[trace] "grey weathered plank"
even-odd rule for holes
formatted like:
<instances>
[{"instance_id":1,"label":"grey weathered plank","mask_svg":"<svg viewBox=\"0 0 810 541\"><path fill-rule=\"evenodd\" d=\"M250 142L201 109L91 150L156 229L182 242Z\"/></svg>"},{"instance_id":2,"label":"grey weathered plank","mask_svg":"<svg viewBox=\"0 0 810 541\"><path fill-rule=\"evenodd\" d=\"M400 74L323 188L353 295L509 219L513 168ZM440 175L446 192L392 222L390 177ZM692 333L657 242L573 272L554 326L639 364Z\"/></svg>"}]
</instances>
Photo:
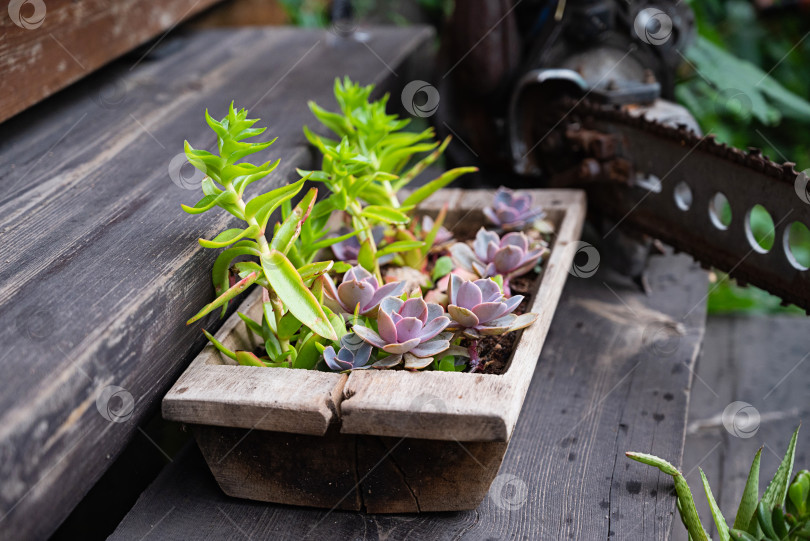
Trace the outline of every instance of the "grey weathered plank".
<instances>
[{"instance_id":1,"label":"grey weathered plank","mask_svg":"<svg viewBox=\"0 0 810 541\"><path fill-rule=\"evenodd\" d=\"M46 2L8 2L8 12L10 16L19 14L31 21L28 28L20 18L17 25L10 17L0 17L0 31L4 39L0 40L0 122L62 89L114 59L148 40L174 28L181 21L211 6L219 0L182 0L171 2L135 0L127 0L110 3L103 0L50 0ZM43 19L35 17L37 4ZM114 94L109 94L108 98L115 99Z\"/></svg>"},{"instance_id":2,"label":"grey weathered plank","mask_svg":"<svg viewBox=\"0 0 810 541\"><path fill-rule=\"evenodd\" d=\"M347 75L363 83L391 81L389 66L397 66L431 35L426 28L371 28L369 43L339 40L326 32L283 29L209 31L168 41L160 60L113 66L2 125L0 144L0 246L0 339L2 343L0 393L0 530L7 538L44 537L54 529L130 439L140 422L205 342L198 328L218 325L215 315L189 328L184 323L212 294L208 273L216 253L200 249L195 239L215 234L230 222L221 212L189 217L179 210L180 203L193 203L200 195L171 183L167 168L186 138L197 147L211 147L215 140L201 116L205 106L221 117L232 99L269 125L268 135L282 136L262 157L282 157L282 164L269 180L275 183L294 178L293 167L309 165L310 155L300 125L313 122L305 103L309 98L334 106L331 96L333 77ZM108 422L95 403L109 385L121 386L134 400L134 412L123 423ZM101 405L115 408L121 401Z\"/></svg>"},{"instance_id":3,"label":"grey weathered plank","mask_svg":"<svg viewBox=\"0 0 810 541\"><path fill-rule=\"evenodd\" d=\"M810 408L807 398L810 385L810 319L789 316L747 317L718 317L708 318L706 341L696 369L697 379L693 388L683 466L696 497L699 512L707 529L714 533L713 522L700 485L699 467L705 471L717 500L728 521L733 521L752 460L758 448L763 446L760 480L760 491L764 490L784 454L790 437L800 420L809 418ZM723 411L736 400L751 404L760 414L760 427L751 437L741 438L727 431L722 424ZM799 434L795 469L810 468L810 432L805 424ZM683 528L673 527L673 539L686 539Z\"/></svg>"},{"instance_id":4,"label":"grey weathered plank","mask_svg":"<svg viewBox=\"0 0 810 541\"><path fill-rule=\"evenodd\" d=\"M110 539L130 539L148 535L167 540L185 539L190 531L205 539L316 539L608 539L665 539L673 516L674 500L670 494L671 480L623 457L624 450L655 452L680 462L691 371L704 328L706 275L685 257L667 256L653 259L650 279L655 292L648 298L636 291L627 281L600 273L590 279L569 278L502 467L489 498L475 511L439 514L374 516L351 512L332 512L230 499L218 490L197 449L192 449L162 473L116 530ZM656 334L659 328L681 321L684 335Z\"/></svg>"}]
</instances>

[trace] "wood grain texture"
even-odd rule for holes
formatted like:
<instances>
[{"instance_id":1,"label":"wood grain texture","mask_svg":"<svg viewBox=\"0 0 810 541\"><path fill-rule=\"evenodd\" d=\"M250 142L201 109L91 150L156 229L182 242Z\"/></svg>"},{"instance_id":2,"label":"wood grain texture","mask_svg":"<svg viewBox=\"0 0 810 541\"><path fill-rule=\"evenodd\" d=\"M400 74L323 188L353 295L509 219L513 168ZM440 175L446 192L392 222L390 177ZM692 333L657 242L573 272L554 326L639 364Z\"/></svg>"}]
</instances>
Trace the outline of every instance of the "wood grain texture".
<instances>
[{"instance_id":1,"label":"wood grain texture","mask_svg":"<svg viewBox=\"0 0 810 541\"><path fill-rule=\"evenodd\" d=\"M169 2L154 0L69 0L25 1L16 0L9 2L9 17L0 17L0 32L4 39L0 40L0 123L85 76L125 53L153 38L172 31L181 22L221 0L177 0ZM117 98L113 92L98 95L101 100ZM10 16L20 14L16 21Z\"/></svg>"},{"instance_id":2,"label":"wood grain texture","mask_svg":"<svg viewBox=\"0 0 810 541\"><path fill-rule=\"evenodd\" d=\"M211 148L216 141L201 115L207 106L214 115L224 115L232 99L269 125L268 136L282 136L261 158L283 158L265 186L295 178L294 167L309 167L312 158L300 125L313 122L305 100L314 99L328 107L336 107L331 96L333 77L347 75L362 83L391 84L392 76L385 65L397 66L432 33L424 28L371 28L369 43L336 40L327 32L290 29L211 31L167 40L159 59L134 66L120 63L86 79L40 105L4 123L0 149L0 183L5 188L0 199L0 269L2 364L4 371L0 391L0 538L46 537L53 530L132 437L139 422L154 411L160 398L206 342L199 328L216 328L220 323L215 314L188 328L184 322L213 297L209 273L217 251L200 249L197 237L209 238L236 222L218 212L193 217L180 212L179 203L194 203L201 195L172 182L168 173L170 161L181 153L184 138L198 148ZM108 400L112 384L131 394L135 411L113 423L101 415L125 404ZM115 103L97 101L100 90L119 85L125 92Z\"/></svg>"},{"instance_id":3,"label":"wood grain texture","mask_svg":"<svg viewBox=\"0 0 810 541\"><path fill-rule=\"evenodd\" d=\"M574 257L574 250L570 249L579 239L584 221L586 206L584 193L576 191L554 191L530 190L537 206L545 209L556 230L549 259L545 265L529 310L539 314L538 321L522 332L505 375L452 373L432 371L415 373L359 371L351 374L344 390L344 399L341 404L341 431L345 433L465 441L509 441L520 411L530 381ZM438 193L424 203L423 210L438 209L447 202L454 211L447 216L447 227L462 238L472 234L485 223L480 209L492 202L493 192L452 190L447 193Z\"/></svg>"},{"instance_id":4,"label":"wood grain texture","mask_svg":"<svg viewBox=\"0 0 810 541\"><path fill-rule=\"evenodd\" d=\"M163 417L168 420L211 425L318 435L323 435L337 416L340 392L348 376L311 370L242 366L219 352L213 345L208 344L168 392L162 403ZM242 320L234 312L214 336L231 351L241 350L252 351L260 345L257 336L247 328ZM237 310L256 321L261 321L262 314L261 289L256 287Z\"/></svg>"},{"instance_id":5,"label":"wood grain texture","mask_svg":"<svg viewBox=\"0 0 810 541\"><path fill-rule=\"evenodd\" d=\"M729 522L733 522L752 461L757 450L762 447L760 482L760 494L764 490L783 457L792 433L801 421L806 421L810 415L810 403L807 399L810 382L810 318L790 316L736 317L732 316L710 316L707 322L706 340L696 368L696 377L689 409L689 420L682 468L694 493L698 511L707 530L716 538L716 532L700 483L699 467L704 469L720 508ZM740 422L745 420L741 412L736 419L739 427L745 429L735 435L723 426L723 413L732 402L746 402L759 412L760 424L753 434ZM810 468L810 431L805 423L799 433L794 470ZM673 524L672 540L686 540L686 533L677 519ZM738 407L730 410L728 419L733 419Z\"/></svg>"},{"instance_id":6,"label":"wood grain texture","mask_svg":"<svg viewBox=\"0 0 810 541\"><path fill-rule=\"evenodd\" d=\"M519 539L546 540L579 539L666 540L675 509L670 478L624 458L625 450L654 452L680 465L691 372L704 329L707 276L685 256L653 257L649 277L654 292L646 297L625 279L602 272L588 279L570 278L566 285L500 472L484 502L475 511L412 515L368 515L362 513L308 509L231 499L219 490L198 451L192 448L155 480L110 539L136 539L146 535L170 541L186 539L189 531L213 539L385 539L390 541L410 539L460 540Z\"/></svg>"},{"instance_id":7,"label":"wood grain texture","mask_svg":"<svg viewBox=\"0 0 810 541\"><path fill-rule=\"evenodd\" d=\"M226 495L252 500L325 509L364 510L369 513L410 513L475 509L481 503L498 471L508 446L505 442L459 442L343 434L334 426L323 436L199 425L191 425L199 447L220 488Z\"/></svg>"}]
</instances>

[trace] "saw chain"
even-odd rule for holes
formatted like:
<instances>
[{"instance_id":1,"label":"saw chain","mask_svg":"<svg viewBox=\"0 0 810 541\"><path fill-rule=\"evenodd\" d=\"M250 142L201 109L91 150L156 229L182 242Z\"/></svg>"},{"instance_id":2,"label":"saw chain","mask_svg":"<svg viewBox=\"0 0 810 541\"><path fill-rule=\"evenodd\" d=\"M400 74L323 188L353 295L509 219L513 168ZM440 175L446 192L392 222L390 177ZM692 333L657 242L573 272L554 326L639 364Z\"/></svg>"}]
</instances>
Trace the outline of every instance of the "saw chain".
<instances>
[{"instance_id":1,"label":"saw chain","mask_svg":"<svg viewBox=\"0 0 810 541\"><path fill-rule=\"evenodd\" d=\"M807 175L796 171L793 163L776 164L754 147L745 152L717 142L711 132L701 136L695 126L678 125L657 106L607 105L566 96L554 108L566 113L554 128L543 154L553 156L554 164L545 164L552 174L552 184L558 186L585 186L593 202L619 226L629 226L691 255L706 268L713 267L727 273L743 285L750 283L779 296L785 304L792 302L810 313L810 271L791 251L790 230L795 221L810 226L810 195ZM773 245L766 249L757 241L751 227L751 211L757 205L765 207L773 222ZM548 153L555 143L560 151ZM655 106L655 119L650 114Z\"/></svg>"}]
</instances>

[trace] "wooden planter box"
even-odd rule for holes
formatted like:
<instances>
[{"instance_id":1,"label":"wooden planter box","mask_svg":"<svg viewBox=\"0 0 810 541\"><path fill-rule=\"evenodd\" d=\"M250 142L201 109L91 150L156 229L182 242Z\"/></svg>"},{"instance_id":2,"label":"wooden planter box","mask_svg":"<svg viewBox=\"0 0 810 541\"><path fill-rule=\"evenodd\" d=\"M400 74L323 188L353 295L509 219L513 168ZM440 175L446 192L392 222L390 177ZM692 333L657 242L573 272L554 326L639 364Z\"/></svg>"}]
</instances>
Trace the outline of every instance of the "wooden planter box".
<instances>
[{"instance_id":1,"label":"wooden planter box","mask_svg":"<svg viewBox=\"0 0 810 541\"><path fill-rule=\"evenodd\" d=\"M574 257L585 214L585 195L576 190L533 190L536 205L543 207L557 228L550 255L536 284L531 310L540 314L539 320L521 334L504 375L437 372L380 371L374 370L340 374L301 370L239 366L208 344L163 399L164 418L190 424L204 457L222 490L230 496L285 504L386 513L464 510L478 507L497 474L519 414L560 295ZM492 201L492 191L442 190L423 204L424 212L435 213L447 201L450 205L446 225L458 235L474 234L484 222L481 209ZM259 342L234 313L215 336L229 348L252 350ZM255 290L238 310L258 320L261 312L260 291Z\"/></svg>"}]
</instances>

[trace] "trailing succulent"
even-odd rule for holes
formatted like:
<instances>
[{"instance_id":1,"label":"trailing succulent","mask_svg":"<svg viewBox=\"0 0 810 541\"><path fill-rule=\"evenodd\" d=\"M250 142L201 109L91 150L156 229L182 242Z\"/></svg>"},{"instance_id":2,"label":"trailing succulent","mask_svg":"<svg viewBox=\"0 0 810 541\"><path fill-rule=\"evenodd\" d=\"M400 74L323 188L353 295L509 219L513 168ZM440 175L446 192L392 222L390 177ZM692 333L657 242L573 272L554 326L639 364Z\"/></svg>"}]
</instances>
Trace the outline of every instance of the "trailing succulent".
<instances>
[{"instance_id":1,"label":"trailing succulent","mask_svg":"<svg viewBox=\"0 0 810 541\"><path fill-rule=\"evenodd\" d=\"M810 471L800 470L790 482L795 456L796 444L799 428L793 433L786 453L774 476L760 498L759 494L759 480L761 449L756 453L745 485L734 521L730 527L718 506L705 474L700 470L702 482L720 541L796 541L810 539ZM627 452L627 456L636 461L656 467L673 478L677 497L676 504L683 523L692 541L708 541L709 537L700 521L691 491L681 472L666 460L647 454Z\"/></svg>"},{"instance_id":2,"label":"trailing succulent","mask_svg":"<svg viewBox=\"0 0 810 541\"><path fill-rule=\"evenodd\" d=\"M182 206L187 213L198 214L220 207L242 222L209 240L200 239L201 246L222 250L215 261L212 274L216 298L189 320L190 324L217 310L224 316L230 301L254 284L262 288L262 310L260 320L237 314L263 346L251 351L232 351L204 330L207 337L223 354L243 365L344 371L401 367L409 370L480 371L479 343L483 338L526 328L536 320L537 314L515 314L523 296L510 296L509 281L541 264L546 245L519 230L543 214L525 197L502 188L487 215L502 229L515 229L503 237L482 228L472 245L454 241L453 233L444 226L447 207L435 216L412 220L420 203L474 167L452 169L407 194L399 192L440 157L450 140L435 142L432 128L418 133L404 131L408 121L386 113L387 96L371 101L372 86L361 86L347 79L335 81L335 95L340 111L332 113L311 102L312 113L335 137L326 137L304 128L305 136L322 155L321 170L301 171L297 181L247 197L250 185L269 176L280 160L254 165L243 159L268 148L274 141L248 142L266 131L232 105L221 121L205 115L217 138L216 153L184 144L188 161L205 174L201 184L204 197L192 206ZM306 181L324 186L325 195L318 200L319 188L311 188L300 198ZM331 249L337 261L321 259Z\"/></svg>"}]
</instances>

